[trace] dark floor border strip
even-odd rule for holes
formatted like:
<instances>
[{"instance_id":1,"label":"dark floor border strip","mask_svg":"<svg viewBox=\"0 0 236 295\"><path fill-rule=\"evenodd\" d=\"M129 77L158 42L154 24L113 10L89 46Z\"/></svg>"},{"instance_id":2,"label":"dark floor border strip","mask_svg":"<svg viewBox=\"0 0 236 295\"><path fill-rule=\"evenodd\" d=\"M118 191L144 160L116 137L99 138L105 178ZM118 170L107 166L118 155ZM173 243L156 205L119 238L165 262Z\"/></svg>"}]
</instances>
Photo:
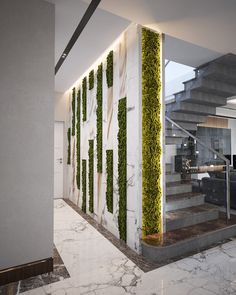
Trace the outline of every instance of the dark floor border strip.
<instances>
[{"instance_id":1,"label":"dark floor border strip","mask_svg":"<svg viewBox=\"0 0 236 295\"><path fill-rule=\"evenodd\" d=\"M127 246L124 241L121 240L116 237L112 234L100 224L98 223L91 217L85 213L76 205L71 201L68 199L62 199L73 209L82 217L92 226L107 239L118 249L134 263L143 271L146 272L153 270L163 265L163 264L158 263L154 263L148 260L143 256L138 254Z\"/></svg>"},{"instance_id":2,"label":"dark floor border strip","mask_svg":"<svg viewBox=\"0 0 236 295\"><path fill-rule=\"evenodd\" d=\"M53 258L46 258L46 259L29 263L10 268L3 270L0 271L0 286L8 284L14 282L26 279L30 277L39 275L44 273L48 273L53 271Z\"/></svg>"}]
</instances>

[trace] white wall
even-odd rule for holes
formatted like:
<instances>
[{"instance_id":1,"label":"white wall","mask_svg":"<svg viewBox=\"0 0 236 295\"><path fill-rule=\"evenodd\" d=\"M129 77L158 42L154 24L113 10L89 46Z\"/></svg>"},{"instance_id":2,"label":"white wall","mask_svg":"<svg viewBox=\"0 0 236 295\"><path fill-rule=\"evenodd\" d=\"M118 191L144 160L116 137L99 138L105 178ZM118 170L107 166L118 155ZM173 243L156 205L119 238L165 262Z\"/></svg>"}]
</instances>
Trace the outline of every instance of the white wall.
<instances>
[{"instance_id":1,"label":"white wall","mask_svg":"<svg viewBox=\"0 0 236 295\"><path fill-rule=\"evenodd\" d=\"M3 269L51 257L53 252L53 134L54 112L54 6L44 1L38 0L2 0L0 12L0 34L1 38L0 47L1 60L0 67L0 176L0 269Z\"/></svg>"}]
</instances>

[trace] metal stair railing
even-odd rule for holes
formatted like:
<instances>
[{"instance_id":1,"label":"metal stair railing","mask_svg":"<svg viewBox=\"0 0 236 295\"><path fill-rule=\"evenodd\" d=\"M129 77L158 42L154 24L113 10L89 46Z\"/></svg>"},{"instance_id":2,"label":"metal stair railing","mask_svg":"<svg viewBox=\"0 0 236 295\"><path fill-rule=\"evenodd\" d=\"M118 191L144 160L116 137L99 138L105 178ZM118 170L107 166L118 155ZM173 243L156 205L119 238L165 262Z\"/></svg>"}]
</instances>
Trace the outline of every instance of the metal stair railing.
<instances>
[{"instance_id":1,"label":"metal stair railing","mask_svg":"<svg viewBox=\"0 0 236 295\"><path fill-rule=\"evenodd\" d=\"M226 165L226 212L227 220L230 220L230 161L223 155L212 148L208 146L203 142L192 134L179 125L174 121L167 116L165 116L165 119L174 126L176 127L184 133L189 137L190 137L196 142L200 145L207 149L224 161L225 161Z\"/></svg>"}]
</instances>

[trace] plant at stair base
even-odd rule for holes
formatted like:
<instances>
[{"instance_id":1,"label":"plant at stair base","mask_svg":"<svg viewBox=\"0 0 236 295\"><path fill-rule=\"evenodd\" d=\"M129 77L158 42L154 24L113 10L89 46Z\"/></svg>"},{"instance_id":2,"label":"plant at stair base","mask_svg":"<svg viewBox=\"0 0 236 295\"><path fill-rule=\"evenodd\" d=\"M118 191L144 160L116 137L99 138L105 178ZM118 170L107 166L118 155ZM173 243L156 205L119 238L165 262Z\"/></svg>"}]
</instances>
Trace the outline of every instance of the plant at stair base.
<instances>
[{"instance_id":1,"label":"plant at stair base","mask_svg":"<svg viewBox=\"0 0 236 295\"><path fill-rule=\"evenodd\" d=\"M94 211L94 140L89 140L89 152L88 150L89 166L88 176L89 184L89 210L92 214Z\"/></svg>"},{"instance_id":2,"label":"plant at stair base","mask_svg":"<svg viewBox=\"0 0 236 295\"><path fill-rule=\"evenodd\" d=\"M142 222L143 236L156 233L161 233L162 224L161 209L162 194L161 183L161 157L162 153L161 142L161 132L162 128L161 121L161 63L160 46L161 40L160 35L143 27L142 32L142 160L142 208L143 218Z\"/></svg>"},{"instance_id":3,"label":"plant at stair base","mask_svg":"<svg viewBox=\"0 0 236 295\"><path fill-rule=\"evenodd\" d=\"M71 128L68 128L67 133L68 144L67 155L67 164L70 165L71 163Z\"/></svg>"},{"instance_id":4,"label":"plant at stair base","mask_svg":"<svg viewBox=\"0 0 236 295\"><path fill-rule=\"evenodd\" d=\"M118 182L119 204L118 222L120 238L126 242L127 234L127 115L126 102L126 98L119 99L118 108L118 125L119 129L118 134Z\"/></svg>"},{"instance_id":5,"label":"plant at stair base","mask_svg":"<svg viewBox=\"0 0 236 295\"><path fill-rule=\"evenodd\" d=\"M86 178L87 169L86 168L86 161L84 158L82 161L82 211L86 213L86 196L87 192L86 187L87 187Z\"/></svg>"}]
</instances>

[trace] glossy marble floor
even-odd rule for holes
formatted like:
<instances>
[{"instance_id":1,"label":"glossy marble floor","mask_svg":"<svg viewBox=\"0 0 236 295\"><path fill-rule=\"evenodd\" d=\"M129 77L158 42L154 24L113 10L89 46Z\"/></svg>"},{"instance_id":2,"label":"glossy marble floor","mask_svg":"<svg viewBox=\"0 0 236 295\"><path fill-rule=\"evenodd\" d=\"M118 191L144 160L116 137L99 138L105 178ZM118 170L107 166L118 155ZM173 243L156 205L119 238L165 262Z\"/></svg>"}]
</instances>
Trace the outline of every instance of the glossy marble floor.
<instances>
[{"instance_id":1,"label":"glossy marble floor","mask_svg":"<svg viewBox=\"0 0 236 295\"><path fill-rule=\"evenodd\" d=\"M55 244L64 262L71 277L67 279L26 292L21 294L43 295L47 294L64 295L78 295L82 294L91 295L120 295L124 294L157 295L187 295L236 294L236 239L227 243L190 257L145 273L141 270L105 238L76 212L62 200L57 200L55 203Z\"/></svg>"}]
</instances>

